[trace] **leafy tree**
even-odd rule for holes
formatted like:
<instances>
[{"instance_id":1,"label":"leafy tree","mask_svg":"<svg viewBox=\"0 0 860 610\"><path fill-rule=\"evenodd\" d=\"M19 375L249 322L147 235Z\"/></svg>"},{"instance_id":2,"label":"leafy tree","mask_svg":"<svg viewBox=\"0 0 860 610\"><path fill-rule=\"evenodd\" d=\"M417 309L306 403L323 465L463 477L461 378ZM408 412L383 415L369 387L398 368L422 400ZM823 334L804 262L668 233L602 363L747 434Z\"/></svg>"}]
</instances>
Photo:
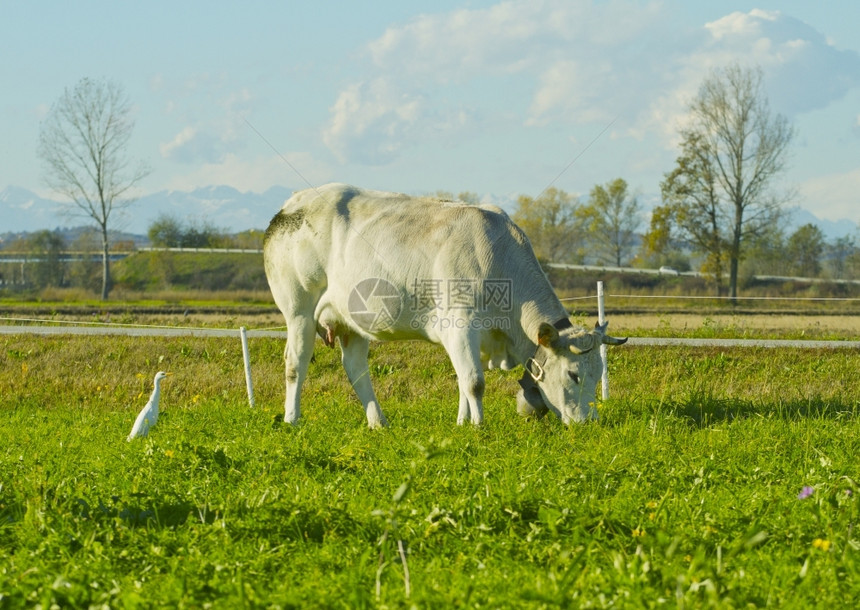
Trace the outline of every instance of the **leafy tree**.
<instances>
[{"instance_id":1,"label":"leafy tree","mask_svg":"<svg viewBox=\"0 0 860 610\"><path fill-rule=\"evenodd\" d=\"M86 253L98 252L100 239L95 229L91 229L81 233L71 244L70 250L83 253L81 257L77 257L71 262L69 270L70 283L75 286L80 286L88 290L97 291L102 283L102 276L99 262L87 256Z\"/></svg>"},{"instance_id":2,"label":"leafy tree","mask_svg":"<svg viewBox=\"0 0 860 610\"><path fill-rule=\"evenodd\" d=\"M624 263L628 261L636 244L636 232L642 224L640 214L641 208L636 197L629 194L627 183L620 177L604 185L596 185L591 192L588 204L579 208L578 214L587 230L590 241L594 246L600 259L620 267Z\"/></svg>"},{"instance_id":3,"label":"leafy tree","mask_svg":"<svg viewBox=\"0 0 860 610\"><path fill-rule=\"evenodd\" d=\"M228 247L232 246L228 237L221 231L209 223L185 223L168 214L162 214L150 225L147 234L152 244L157 247L209 248Z\"/></svg>"},{"instance_id":4,"label":"leafy tree","mask_svg":"<svg viewBox=\"0 0 860 610\"><path fill-rule=\"evenodd\" d=\"M474 205L480 204L480 198L477 193L466 191L460 193L455 197L452 192L443 190L438 190L432 195L435 197L443 201L458 201Z\"/></svg>"},{"instance_id":5,"label":"leafy tree","mask_svg":"<svg viewBox=\"0 0 860 610\"><path fill-rule=\"evenodd\" d=\"M33 284L38 288L53 287L59 287L64 284L66 267L60 256L65 246L64 240L58 233L47 230L43 230L30 235L28 239L28 250L35 255L36 260L33 266L32 279Z\"/></svg>"},{"instance_id":6,"label":"leafy tree","mask_svg":"<svg viewBox=\"0 0 860 610\"><path fill-rule=\"evenodd\" d=\"M724 264L729 268L729 294L734 299L737 295L738 265L742 258L745 241L779 222L783 200L770 191L772 180L784 169L788 147L794 135L793 129L782 115L772 116L762 86L762 71L734 65L713 72L706 78L690 108L689 124L681 130L682 150L675 169L667 175L662 185L664 201L673 207L679 223L692 242L706 254L706 270L722 276Z\"/></svg>"},{"instance_id":7,"label":"leafy tree","mask_svg":"<svg viewBox=\"0 0 860 610\"><path fill-rule=\"evenodd\" d=\"M825 248L825 238L821 230L815 225L809 223L800 227L787 239L786 252L788 256L789 266L793 274L805 277L817 277L821 271L821 261Z\"/></svg>"},{"instance_id":8,"label":"leafy tree","mask_svg":"<svg viewBox=\"0 0 860 610\"><path fill-rule=\"evenodd\" d=\"M228 246L227 239L221 231L217 229L214 225L205 222L201 224L192 223L187 226L182 235L181 246L187 248L218 248Z\"/></svg>"},{"instance_id":9,"label":"leafy tree","mask_svg":"<svg viewBox=\"0 0 860 610\"><path fill-rule=\"evenodd\" d=\"M665 265L683 271L689 271L691 266L688 252L684 248L686 243L679 233L674 215L674 209L667 204L653 209L651 215L648 230L643 236L639 261L641 266L653 268Z\"/></svg>"},{"instance_id":10,"label":"leafy tree","mask_svg":"<svg viewBox=\"0 0 860 610\"><path fill-rule=\"evenodd\" d=\"M165 214L161 214L156 219L148 228L147 235L153 246L160 247L179 247L182 241L183 233L183 228L181 222L172 216Z\"/></svg>"},{"instance_id":11,"label":"leafy tree","mask_svg":"<svg viewBox=\"0 0 860 610\"><path fill-rule=\"evenodd\" d=\"M115 83L84 78L71 89L67 88L51 109L48 116L41 126L38 153L44 164L45 180L50 187L70 200L68 208L72 214L78 214L93 220L101 233L102 265L101 299L106 300L111 290L109 247L109 229L114 211L133 203L130 193L133 187L150 172L142 165L132 169L126 153L133 127L132 107L122 88Z\"/></svg>"},{"instance_id":12,"label":"leafy tree","mask_svg":"<svg viewBox=\"0 0 860 610\"><path fill-rule=\"evenodd\" d=\"M457 199L460 201L474 205L480 204L480 198L478 194L473 192L465 191L458 194Z\"/></svg>"},{"instance_id":13,"label":"leafy tree","mask_svg":"<svg viewBox=\"0 0 860 610\"><path fill-rule=\"evenodd\" d=\"M780 223L775 225L750 238L745 249L745 254L743 264L745 274L750 277L756 275L772 275L779 276L786 275L786 263L787 257L784 230Z\"/></svg>"},{"instance_id":14,"label":"leafy tree","mask_svg":"<svg viewBox=\"0 0 860 610\"><path fill-rule=\"evenodd\" d=\"M857 248L855 238L849 235L838 238L826 248L827 252L827 257L833 276L838 279L846 279L850 270L850 263L853 255L857 252Z\"/></svg>"},{"instance_id":15,"label":"leafy tree","mask_svg":"<svg viewBox=\"0 0 860 610\"><path fill-rule=\"evenodd\" d=\"M234 247L249 250L262 249L263 245L264 232L259 230L252 229L235 234L232 239Z\"/></svg>"},{"instance_id":16,"label":"leafy tree","mask_svg":"<svg viewBox=\"0 0 860 610\"><path fill-rule=\"evenodd\" d=\"M583 255L577 251L577 245L581 232L581 222L577 220L576 213L579 203L576 197L554 187L550 187L536 199L521 194L517 201L517 207L512 218L527 234L534 250L539 259L554 262L574 262Z\"/></svg>"},{"instance_id":17,"label":"leafy tree","mask_svg":"<svg viewBox=\"0 0 860 610\"><path fill-rule=\"evenodd\" d=\"M728 220L718 194L715 174L708 150L708 143L696 134L690 133L682 143L682 154L676 161L677 167L666 176L661 185L663 205L657 207L652 215L652 233L659 230L658 237L648 237L649 241L666 240L671 233L673 224L679 229L682 236L692 244L695 249L705 255L701 270L713 278L717 295L723 294L723 272L728 246L724 233Z\"/></svg>"}]
</instances>

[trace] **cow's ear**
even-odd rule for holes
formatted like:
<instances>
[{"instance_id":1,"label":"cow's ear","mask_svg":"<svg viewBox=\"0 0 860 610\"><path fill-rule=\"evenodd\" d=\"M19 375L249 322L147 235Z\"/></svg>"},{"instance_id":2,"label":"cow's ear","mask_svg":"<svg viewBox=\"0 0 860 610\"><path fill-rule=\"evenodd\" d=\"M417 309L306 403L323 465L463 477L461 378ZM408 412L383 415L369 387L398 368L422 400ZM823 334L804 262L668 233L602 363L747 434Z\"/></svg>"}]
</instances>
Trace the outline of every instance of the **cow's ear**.
<instances>
[{"instance_id":1,"label":"cow's ear","mask_svg":"<svg viewBox=\"0 0 860 610\"><path fill-rule=\"evenodd\" d=\"M558 329L545 322L540 325L538 333L538 341L539 345L549 348L555 344L559 337Z\"/></svg>"}]
</instances>

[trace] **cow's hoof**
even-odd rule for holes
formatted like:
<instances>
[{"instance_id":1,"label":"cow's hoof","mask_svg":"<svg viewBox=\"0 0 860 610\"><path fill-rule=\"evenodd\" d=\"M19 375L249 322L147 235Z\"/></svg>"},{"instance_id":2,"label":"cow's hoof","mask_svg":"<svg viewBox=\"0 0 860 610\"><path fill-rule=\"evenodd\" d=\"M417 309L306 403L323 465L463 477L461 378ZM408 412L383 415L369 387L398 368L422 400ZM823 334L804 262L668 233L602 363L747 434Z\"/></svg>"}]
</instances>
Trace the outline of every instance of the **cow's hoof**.
<instances>
[{"instance_id":1,"label":"cow's hoof","mask_svg":"<svg viewBox=\"0 0 860 610\"><path fill-rule=\"evenodd\" d=\"M372 430L379 430L387 428L389 425L386 418L383 416L379 419L368 419L368 428Z\"/></svg>"}]
</instances>

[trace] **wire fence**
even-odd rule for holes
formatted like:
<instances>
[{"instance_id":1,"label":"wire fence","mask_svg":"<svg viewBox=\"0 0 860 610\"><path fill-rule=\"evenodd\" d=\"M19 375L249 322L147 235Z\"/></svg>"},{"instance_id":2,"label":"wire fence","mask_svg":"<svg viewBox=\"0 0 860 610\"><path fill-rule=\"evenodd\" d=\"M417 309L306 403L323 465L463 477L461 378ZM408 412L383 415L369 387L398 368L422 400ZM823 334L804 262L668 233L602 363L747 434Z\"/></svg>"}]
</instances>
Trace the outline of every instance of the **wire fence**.
<instances>
[{"instance_id":1,"label":"wire fence","mask_svg":"<svg viewBox=\"0 0 860 610\"><path fill-rule=\"evenodd\" d=\"M114 322L104 321L64 319L58 317L44 318L13 316L0 316L0 334L72 334L150 336L197 336L222 337L235 336L239 330L235 328L208 326L204 327ZM837 304L859 302L860 298L850 297L819 297L745 296L731 297L725 296L604 294L601 287L597 292L582 296L561 298L560 302L596 301L599 310L606 306L603 302L615 299L633 299L674 301L685 300L755 301L826 302ZM249 328L245 331L249 337L286 337L286 325ZM676 341L681 343L700 340L694 339L674 338L668 339L644 338L636 341ZM745 340L724 339L724 341L737 341L739 345L748 345ZM816 342L817 343L845 344L845 341ZM783 340L773 340L778 344Z\"/></svg>"},{"instance_id":2,"label":"wire fence","mask_svg":"<svg viewBox=\"0 0 860 610\"><path fill-rule=\"evenodd\" d=\"M248 338L286 338L286 325L253 329L239 328L181 326L97 321L64 320L56 318L43 318L0 316L0 335L20 334L41 335L65 335L153 337L212 337L239 338L242 346L243 362L249 405L254 406L252 371ZM830 341L777 339L728 339L653 337L630 337L629 344L633 346L675 346L698 347L818 349L860 350L860 341ZM597 283L597 294L560 299L564 302L597 299L600 323L604 321L606 298L678 299L678 296L644 295L605 295L602 282ZM837 303L860 300L855 298L793 297L743 297L749 300L827 301ZM604 399L608 398L607 352L602 348L601 353L603 362L602 381L602 393ZM707 297L689 296L680 298L701 299L718 299L730 297Z\"/></svg>"}]
</instances>

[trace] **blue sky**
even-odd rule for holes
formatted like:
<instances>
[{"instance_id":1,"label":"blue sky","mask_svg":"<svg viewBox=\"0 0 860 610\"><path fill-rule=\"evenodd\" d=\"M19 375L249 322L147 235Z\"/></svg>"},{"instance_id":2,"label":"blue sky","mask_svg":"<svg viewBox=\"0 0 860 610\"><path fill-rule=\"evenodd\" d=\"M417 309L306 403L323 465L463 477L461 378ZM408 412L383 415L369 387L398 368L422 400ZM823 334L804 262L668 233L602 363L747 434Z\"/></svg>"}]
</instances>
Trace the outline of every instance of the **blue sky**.
<instances>
[{"instance_id":1,"label":"blue sky","mask_svg":"<svg viewBox=\"0 0 860 610\"><path fill-rule=\"evenodd\" d=\"M798 130L782 187L797 190L797 204L828 220L860 218L860 3L854 1L658 2L569 0L314 2L53 2L0 2L0 190L14 184L48 197L36 152L40 121L60 94L83 77L105 77L121 83L134 105L136 125L130 154L149 163L153 171L141 185L140 194L221 184L259 193L276 184L297 189L332 181L413 193L470 191L496 197L539 194L574 158L578 159L554 184L570 193L587 194L593 185L621 177L645 199L655 197L677 154L677 127L707 70L738 61L762 66L772 110L785 114Z\"/></svg>"}]
</instances>

